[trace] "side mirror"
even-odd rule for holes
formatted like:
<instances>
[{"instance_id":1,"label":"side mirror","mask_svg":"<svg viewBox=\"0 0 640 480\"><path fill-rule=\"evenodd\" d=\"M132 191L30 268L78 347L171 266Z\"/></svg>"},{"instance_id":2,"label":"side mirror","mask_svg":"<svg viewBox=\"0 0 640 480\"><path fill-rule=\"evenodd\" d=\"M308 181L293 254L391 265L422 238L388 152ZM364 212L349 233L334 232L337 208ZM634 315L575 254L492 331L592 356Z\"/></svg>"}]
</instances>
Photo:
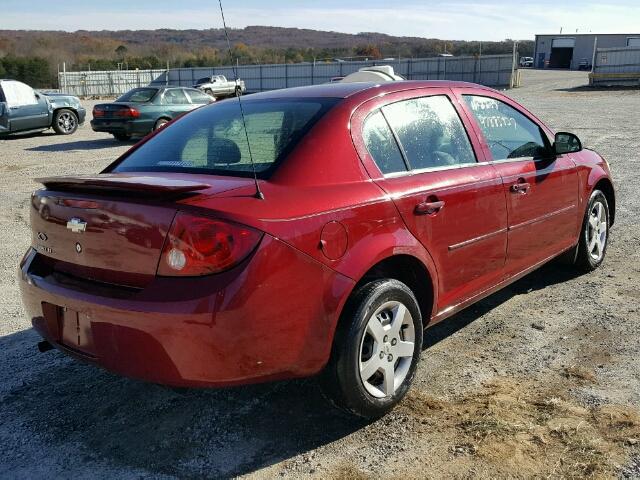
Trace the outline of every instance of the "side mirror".
<instances>
[{"instance_id":1,"label":"side mirror","mask_svg":"<svg viewBox=\"0 0 640 480\"><path fill-rule=\"evenodd\" d=\"M559 132L555 134L554 146L554 152L558 155L569 153L573 153L578 152L582 150L582 145L578 137L572 133L564 132Z\"/></svg>"}]
</instances>

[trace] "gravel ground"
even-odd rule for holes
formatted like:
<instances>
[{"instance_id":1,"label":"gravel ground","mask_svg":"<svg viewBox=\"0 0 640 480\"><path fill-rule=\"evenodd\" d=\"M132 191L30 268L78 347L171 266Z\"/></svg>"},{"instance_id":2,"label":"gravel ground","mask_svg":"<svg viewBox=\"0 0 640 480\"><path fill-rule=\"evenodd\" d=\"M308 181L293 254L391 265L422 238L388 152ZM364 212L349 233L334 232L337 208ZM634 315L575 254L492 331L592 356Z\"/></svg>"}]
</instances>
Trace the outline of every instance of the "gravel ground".
<instances>
[{"instance_id":1,"label":"gravel ground","mask_svg":"<svg viewBox=\"0 0 640 480\"><path fill-rule=\"evenodd\" d=\"M23 314L16 282L16 266L29 245L28 200L34 177L99 171L128 147L106 136L92 132L87 124L69 138L45 134L0 141L1 201L0 283L4 294L0 300L0 477L13 479L54 477L101 478L303 477L342 478L394 477L605 477L640 478L640 306L640 209L638 155L640 151L640 90L584 90L585 73L524 71L524 86L509 93L556 129L576 132L587 146L601 152L611 163L618 194L617 217L604 267L589 275L577 275L559 264L551 264L428 331L423 356L411 394L401 406L381 420L366 425L335 412L322 400L312 379L231 389L177 391L118 377L68 358L56 351L40 355L34 346L38 340Z\"/></svg>"}]
</instances>

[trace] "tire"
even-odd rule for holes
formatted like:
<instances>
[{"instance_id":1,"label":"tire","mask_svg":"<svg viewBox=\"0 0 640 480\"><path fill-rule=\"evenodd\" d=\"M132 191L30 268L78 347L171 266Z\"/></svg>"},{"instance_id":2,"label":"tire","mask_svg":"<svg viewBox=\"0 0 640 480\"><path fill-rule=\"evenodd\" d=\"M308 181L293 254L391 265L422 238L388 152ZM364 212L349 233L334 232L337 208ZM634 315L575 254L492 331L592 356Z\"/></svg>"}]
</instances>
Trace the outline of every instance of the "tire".
<instances>
[{"instance_id":1,"label":"tire","mask_svg":"<svg viewBox=\"0 0 640 480\"><path fill-rule=\"evenodd\" d=\"M235 96L241 96L242 94L242 88L240 87L236 87L235 92Z\"/></svg>"},{"instance_id":2,"label":"tire","mask_svg":"<svg viewBox=\"0 0 640 480\"><path fill-rule=\"evenodd\" d=\"M208 88L204 90L204 94L205 93L208 95L213 97L214 96L212 90Z\"/></svg>"},{"instance_id":3,"label":"tire","mask_svg":"<svg viewBox=\"0 0 640 480\"><path fill-rule=\"evenodd\" d=\"M153 130L157 130L161 128L169 122L171 120L169 120L165 118L161 118L155 122Z\"/></svg>"},{"instance_id":4,"label":"tire","mask_svg":"<svg viewBox=\"0 0 640 480\"><path fill-rule=\"evenodd\" d=\"M75 112L71 110L67 109L60 109L54 113L52 126L54 130L57 134L64 135L69 135L75 133L78 127L78 118Z\"/></svg>"},{"instance_id":5,"label":"tire","mask_svg":"<svg viewBox=\"0 0 640 480\"><path fill-rule=\"evenodd\" d=\"M116 140L123 141L127 141L131 139L131 135L130 134L120 133L114 133L112 134Z\"/></svg>"},{"instance_id":6,"label":"tire","mask_svg":"<svg viewBox=\"0 0 640 480\"><path fill-rule=\"evenodd\" d=\"M366 284L353 293L343 311L335 337L330 360L320 377L320 384L325 395L334 405L353 415L368 419L379 418L392 409L407 393L414 376L422 347L423 328L419 306L413 293L405 284L393 279L380 279ZM406 314L401 314L403 306Z\"/></svg>"},{"instance_id":7,"label":"tire","mask_svg":"<svg viewBox=\"0 0 640 480\"><path fill-rule=\"evenodd\" d=\"M604 260L608 244L610 223L609 208L606 197L601 190L594 190L590 197L583 221L574 262L576 267L587 272L592 271L599 267Z\"/></svg>"}]
</instances>

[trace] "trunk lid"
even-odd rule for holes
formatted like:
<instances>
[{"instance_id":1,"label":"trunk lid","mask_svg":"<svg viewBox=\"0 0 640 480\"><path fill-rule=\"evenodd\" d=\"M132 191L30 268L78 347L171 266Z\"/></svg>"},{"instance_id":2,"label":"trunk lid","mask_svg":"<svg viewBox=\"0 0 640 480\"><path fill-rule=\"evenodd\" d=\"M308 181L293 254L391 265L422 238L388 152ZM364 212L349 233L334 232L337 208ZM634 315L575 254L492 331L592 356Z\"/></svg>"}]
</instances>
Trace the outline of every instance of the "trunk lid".
<instances>
[{"instance_id":1,"label":"trunk lid","mask_svg":"<svg viewBox=\"0 0 640 480\"><path fill-rule=\"evenodd\" d=\"M186 195L213 195L245 185L247 179L216 177L208 178L202 175L163 175L142 173L140 174L105 174L90 176L43 178L37 180L48 188L33 193L30 211L33 247L50 265L54 271L80 278L105 283L142 288L155 276L165 238L179 206L178 201Z\"/></svg>"}]
</instances>

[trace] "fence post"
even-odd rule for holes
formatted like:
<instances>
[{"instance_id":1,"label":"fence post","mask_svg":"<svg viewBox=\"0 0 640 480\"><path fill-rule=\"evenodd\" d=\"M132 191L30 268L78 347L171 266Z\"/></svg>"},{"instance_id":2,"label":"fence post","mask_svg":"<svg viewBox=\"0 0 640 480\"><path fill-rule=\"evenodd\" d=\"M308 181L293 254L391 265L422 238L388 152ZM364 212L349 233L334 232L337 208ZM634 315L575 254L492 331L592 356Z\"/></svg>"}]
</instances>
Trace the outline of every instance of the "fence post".
<instances>
[{"instance_id":1,"label":"fence post","mask_svg":"<svg viewBox=\"0 0 640 480\"><path fill-rule=\"evenodd\" d=\"M288 64L285 63L285 88L288 88Z\"/></svg>"},{"instance_id":2,"label":"fence post","mask_svg":"<svg viewBox=\"0 0 640 480\"><path fill-rule=\"evenodd\" d=\"M407 80L412 80L413 78L413 58L409 58L408 61Z\"/></svg>"},{"instance_id":3,"label":"fence post","mask_svg":"<svg viewBox=\"0 0 640 480\"><path fill-rule=\"evenodd\" d=\"M108 94L109 96L113 96L114 94L114 89L112 72L108 72L108 84L109 82Z\"/></svg>"},{"instance_id":4,"label":"fence post","mask_svg":"<svg viewBox=\"0 0 640 480\"><path fill-rule=\"evenodd\" d=\"M516 59L515 61L516 55L516 47L517 43L515 41L513 44L512 59L511 74L510 81L509 86L510 84L510 88L514 88L515 84L515 67Z\"/></svg>"},{"instance_id":5,"label":"fence post","mask_svg":"<svg viewBox=\"0 0 640 480\"><path fill-rule=\"evenodd\" d=\"M474 59L474 63L473 82L476 83L477 83L477 77L478 61L478 57L475 57Z\"/></svg>"}]
</instances>

